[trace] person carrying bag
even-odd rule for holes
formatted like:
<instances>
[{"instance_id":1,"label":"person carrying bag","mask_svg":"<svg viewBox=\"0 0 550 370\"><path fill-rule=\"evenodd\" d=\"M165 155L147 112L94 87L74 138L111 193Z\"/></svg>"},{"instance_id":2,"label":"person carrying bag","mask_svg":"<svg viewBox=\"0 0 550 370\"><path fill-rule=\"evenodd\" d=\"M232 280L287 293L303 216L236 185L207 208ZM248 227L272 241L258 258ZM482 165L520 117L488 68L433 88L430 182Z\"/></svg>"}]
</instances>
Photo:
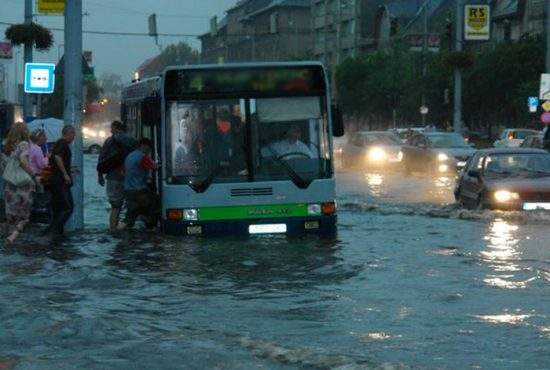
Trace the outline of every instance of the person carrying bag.
<instances>
[{"instance_id":1,"label":"person carrying bag","mask_svg":"<svg viewBox=\"0 0 550 370\"><path fill-rule=\"evenodd\" d=\"M4 194L7 224L7 243L13 243L29 222L32 209L33 199L33 195L37 178L33 177L33 173L29 163L29 134L26 124L19 122L12 126L8 134L3 151L5 155L5 166L2 175L4 182Z\"/></svg>"}]
</instances>

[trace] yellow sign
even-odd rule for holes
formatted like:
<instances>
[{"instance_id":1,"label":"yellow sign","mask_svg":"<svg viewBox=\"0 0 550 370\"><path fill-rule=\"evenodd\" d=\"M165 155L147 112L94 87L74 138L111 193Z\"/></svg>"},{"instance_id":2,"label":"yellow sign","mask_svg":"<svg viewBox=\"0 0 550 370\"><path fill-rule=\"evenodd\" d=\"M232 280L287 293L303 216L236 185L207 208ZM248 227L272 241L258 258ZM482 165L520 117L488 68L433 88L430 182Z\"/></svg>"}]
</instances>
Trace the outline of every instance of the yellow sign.
<instances>
[{"instance_id":1,"label":"yellow sign","mask_svg":"<svg viewBox=\"0 0 550 370\"><path fill-rule=\"evenodd\" d=\"M65 6L65 0L37 0L37 13L40 14L56 15L60 15L64 14Z\"/></svg>"},{"instance_id":2,"label":"yellow sign","mask_svg":"<svg viewBox=\"0 0 550 370\"><path fill-rule=\"evenodd\" d=\"M542 109L543 107L544 111L549 112L550 110L550 101L546 100L548 101L545 101L542 105Z\"/></svg>"},{"instance_id":3,"label":"yellow sign","mask_svg":"<svg viewBox=\"0 0 550 370\"><path fill-rule=\"evenodd\" d=\"M471 40L486 41L490 39L490 7L487 5L465 5L465 40Z\"/></svg>"}]
</instances>

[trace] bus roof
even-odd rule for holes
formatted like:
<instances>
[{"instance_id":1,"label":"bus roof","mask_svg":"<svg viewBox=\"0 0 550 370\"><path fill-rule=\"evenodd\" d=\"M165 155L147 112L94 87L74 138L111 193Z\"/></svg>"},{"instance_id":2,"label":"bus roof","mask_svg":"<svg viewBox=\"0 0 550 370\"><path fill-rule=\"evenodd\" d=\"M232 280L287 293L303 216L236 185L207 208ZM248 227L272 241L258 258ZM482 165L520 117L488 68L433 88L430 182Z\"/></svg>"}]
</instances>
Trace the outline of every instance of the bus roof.
<instances>
[{"instance_id":1,"label":"bus roof","mask_svg":"<svg viewBox=\"0 0 550 370\"><path fill-rule=\"evenodd\" d=\"M323 63L316 61L297 61L295 62L257 62L235 63L213 64L205 64L183 65L169 66L165 68L163 75L165 75L167 71L176 70L206 70L211 69L219 70L234 69L255 68L278 67L282 68L289 67L320 67L324 70L325 69Z\"/></svg>"}]
</instances>

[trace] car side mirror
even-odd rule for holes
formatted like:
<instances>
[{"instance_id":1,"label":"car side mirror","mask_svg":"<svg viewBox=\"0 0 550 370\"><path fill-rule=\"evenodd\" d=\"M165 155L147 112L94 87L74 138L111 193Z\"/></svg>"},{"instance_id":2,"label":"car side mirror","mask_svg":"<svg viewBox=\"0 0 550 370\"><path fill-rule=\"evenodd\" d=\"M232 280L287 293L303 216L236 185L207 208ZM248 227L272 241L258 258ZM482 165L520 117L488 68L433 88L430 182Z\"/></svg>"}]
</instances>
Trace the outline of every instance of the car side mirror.
<instances>
[{"instance_id":1,"label":"car side mirror","mask_svg":"<svg viewBox=\"0 0 550 370\"><path fill-rule=\"evenodd\" d=\"M342 112L341 112L340 108L336 105L332 105L331 109L332 115L332 122L333 136L336 137L340 137L344 136L345 132Z\"/></svg>"},{"instance_id":2,"label":"car side mirror","mask_svg":"<svg viewBox=\"0 0 550 370\"><path fill-rule=\"evenodd\" d=\"M474 178L480 179L481 178L481 174L480 171L476 170L469 170L468 172L468 176Z\"/></svg>"}]
</instances>

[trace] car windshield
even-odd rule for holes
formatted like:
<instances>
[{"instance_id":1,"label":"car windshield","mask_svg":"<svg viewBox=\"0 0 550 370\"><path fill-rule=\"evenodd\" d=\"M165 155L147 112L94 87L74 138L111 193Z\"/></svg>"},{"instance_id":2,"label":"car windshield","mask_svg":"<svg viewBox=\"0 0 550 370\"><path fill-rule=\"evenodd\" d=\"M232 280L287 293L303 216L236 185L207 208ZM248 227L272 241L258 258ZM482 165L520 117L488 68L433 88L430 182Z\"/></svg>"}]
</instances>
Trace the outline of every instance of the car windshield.
<instances>
[{"instance_id":1,"label":"car windshield","mask_svg":"<svg viewBox=\"0 0 550 370\"><path fill-rule=\"evenodd\" d=\"M467 148L469 147L467 143L464 138L460 135L456 134L439 134L433 135L426 136L431 143L433 148Z\"/></svg>"},{"instance_id":2,"label":"car windshield","mask_svg":"<svg viewBox=\"0 0 550 370\"><path fill-rule=\"evenodd\" d=\"M531 176L550 176L550 154L542 153L522 153L520 154L503 154L493 155L486 157L483 165L485 173L489 176L504 177L512 175Z\"/></svg>"},{"instance_id":3,"label":"car windshield","mask_svg":"<svg viewBox=\"0 0 550 370\"><path fill-rule=\"evenodd\" d=\"M375 134L370 134L366 135L367 144L384 145L400 145L402 144L398 136L392 133L377 133Z\"/></svg>"},{"instance_id":4,"label":"car windshield","mask_svg":"<svg viewBox=\"0 0 550 370\"><path fill-rule=\"evenodd\" d=\"M185 183L202 192L212 183L281 180L291 180L301 187L306 187L313 179L331 177L330 152L328 141L328 123L321 107L321 97L292 97L286 98L219 100L215 101L171 102L168 111L170 150L171 161L167 165L169 180L173 183Z\"/></svg>"}]
</instances>

